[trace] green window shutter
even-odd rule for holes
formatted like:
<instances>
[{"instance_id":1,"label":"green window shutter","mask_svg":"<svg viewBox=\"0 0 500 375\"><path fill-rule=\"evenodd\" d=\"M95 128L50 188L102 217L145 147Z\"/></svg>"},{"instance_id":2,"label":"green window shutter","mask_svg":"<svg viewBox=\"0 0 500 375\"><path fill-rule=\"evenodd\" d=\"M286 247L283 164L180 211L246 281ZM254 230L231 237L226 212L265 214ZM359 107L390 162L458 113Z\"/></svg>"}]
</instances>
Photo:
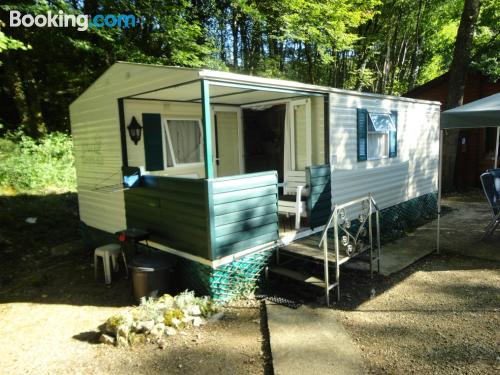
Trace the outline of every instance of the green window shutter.
<instances>
[{"instance_id":1,"label":"green window shutter","mask_svg":"<svg viewBox=\"0 0 500 375\"><path fill-rule=\"evenodd\" d=\"M367 159L367 109L358 108L357 111L357 157L358 161L366 161Z\"/></svg>"},{"instance_id":2,"label":"green window shutter","mask_svg":"<svg viewBox=\"0 0 500 375\"><path fill-rule=\"evenodd\" d=\"M389 134L389 156L390 158L397 157L397 122L398 115L397 111L391 111L391 116L393 121L395 125L396 130L394 131L390 131Z\"/></svg>"},{"instance_id":3,"label":"green window shutter","mask_svg":"<svg viewBox=\"0 0 500 375\"><path fill-rule=\"evenodd\" d=\"M152 113L142 113L145 158L146 170L151 171L164 169L163 145L162 142L162 134L161 115Z\"/></svg>"}]
</instances>

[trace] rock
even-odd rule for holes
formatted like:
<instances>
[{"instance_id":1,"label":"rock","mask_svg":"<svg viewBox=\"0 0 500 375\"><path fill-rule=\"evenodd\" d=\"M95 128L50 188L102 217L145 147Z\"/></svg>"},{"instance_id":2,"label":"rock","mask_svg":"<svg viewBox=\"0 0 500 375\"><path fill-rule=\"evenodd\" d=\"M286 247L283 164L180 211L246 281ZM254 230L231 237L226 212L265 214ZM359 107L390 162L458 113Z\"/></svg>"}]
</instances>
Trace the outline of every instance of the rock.
<instances>
[{"instance_id":1,"label":"rock","mask_svg":"<svg viewBox=\"0 0 500 375\"><path fill-rule=\"evenodd\" d=\"M114 345L115 340L112 336L105 334L101 334L99 338L99 342L103 344L112 345Z\"/></svg>"},{"instance_id":2,"label":"rock","mask_svg":"<svg viewBox=\"0 0 500 375\"><path fill-rule=\"evenodd\" d=\"M37 217L27 217L25 220L26 223L31 224L36 224L37 222Z\"/></svg>"},{"instance_id":3,"label":"rock","mask_svg":"<svg viewBox=\"0 0 500 375\"><path fill-rule=\"evenodd\" d=\"M148 332L152 330L155 325L155 322L152 320L148 321L140 321L135 323L135 330L138 332Z\"/></svg>"},{"instance_id":4,"label":"rock","mask_svg":"<svg viewBox=\"0 0 500 375\"><path fill-rule=\"evenodd\" d=\"M187 325L191 324L194 319L194 317L190 316L186 316L181 319L182 323L187 326Z\"/></svg>"},{"instance_id":5,"label":"rock","mask_svg":"<svg viewBox=\"0 0 500 375\"><path fill-rule=\"evenodd\" d=\"M172 318L172 325L177 328L181 326L182 322L180 319L176 318Z\"/></svg>"},{"instance_id":6,"label":"rock","mask_svg":"<svg viewBox=\"0 0 500 375\"><path fill-rule=\"evenodd\" d=\"M177 334L177 330L175 328L171 327L168 327L168 325L165 329L164 333L168 336L173 336Z\"/></svg>"},{"instance_id":7,"label":"rock","mask_svg":"<svg viewBox=\"0 0 500 375\"><path fill-rule=\"evenodd\" d=\"M219 312L217 313L216 313L211 316L210 316L208 320L212 322L215 322L220 320L224 317L224 313L223 312Z\"/></svg>"},{"instance_id":8,"label":"rock","mask_svg":"<svg viewBox=\"0 0 500 375\"><path fill-rule=\"evenodd\" d=\"M127 339L129 335L130 329L128 325L122 324L117 329L117 333L116 331L117 337L123 337Z\"/></svg>"},{"instance_id":9,"label":"rock","mask_svg":"<svg viewBox=\"0 0 500 375\"><path fill-rule=\"evenodd\" d=\"M189 310L189 314L196 317L201 315L201 310L199 306L197 305L193 305Z\"/></svg>"},{"instance_id":10,"label":"rock","mask_svg":"<svg viewBox=\"0 0 500 375\"><path fill-rule=\"evenodd\" d=\"M196 316L196 318L195 316L192 323L194 327L198 327L202 325L204 322L200 317Z\"/></svg>"},{"instance_id":11,"label":"rock","mask_svg":"<svg viewBox=\"0 0 500 375\"><path fill-rule=\"evenodd\" d=\"M158 342L158 346L160 349L164 349L166 346L166 342L163 340L159 340Z\"/></svg>"},{"instance_id":12,"label":"rock","mask_svg":"<svg viewBox=\"0 0 500 375\"><path fill-rule=\"evenodd\" d=\"M116 340L116 346L121 347L127 347L129 345L128 341L125 337L119 336L118 336Z\"/></svg>"},{"instance_id":13,"label":"rock","mask_svg":"<svg viewBox=\"0 0 500 375\"><path fill-rule=\"evenodd\" d=\"M149 335L154 339L159 339L163 336L165 329L165 325L162 323L158 323L149 331Z\"/></svg>"}]
</instances>

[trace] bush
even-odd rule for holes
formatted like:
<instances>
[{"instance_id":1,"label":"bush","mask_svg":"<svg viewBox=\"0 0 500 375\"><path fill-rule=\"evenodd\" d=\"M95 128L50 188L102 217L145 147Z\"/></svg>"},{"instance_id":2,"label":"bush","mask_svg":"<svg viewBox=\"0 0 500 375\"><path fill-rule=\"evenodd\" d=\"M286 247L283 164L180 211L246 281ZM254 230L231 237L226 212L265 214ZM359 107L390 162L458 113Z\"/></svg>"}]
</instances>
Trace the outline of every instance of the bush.
<instances>
[{"instance_id":1,"label":"bush","mask_svg":"<svg viewBox=\"0 0 500 375\"><path fill-rule=\"evenodd\" d=\"M14 193L40 194L54 192L76 191L76 180L73 151L73 145L70 136L63 133L56 132L48 134L37 140L25 135L21 132L8 134L0 139L0 191L10 191Z\"/></svg>"}]
</instances>

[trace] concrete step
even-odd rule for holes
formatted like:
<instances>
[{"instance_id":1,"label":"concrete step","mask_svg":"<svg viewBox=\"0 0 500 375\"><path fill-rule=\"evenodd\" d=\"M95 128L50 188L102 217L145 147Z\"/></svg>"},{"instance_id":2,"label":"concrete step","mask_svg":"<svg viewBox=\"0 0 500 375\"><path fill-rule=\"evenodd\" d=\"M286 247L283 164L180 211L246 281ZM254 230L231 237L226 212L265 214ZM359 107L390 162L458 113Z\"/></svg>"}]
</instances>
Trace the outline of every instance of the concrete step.
<instances>
[{"instance_id":1,"label":"concrete step","mask_svg":"<svg viewBox=\"0 0 500 375\"><path fill-rule=\"evenodd\" d=\"M314 276L302 273L298 271L282 267L269 267L269 272L282 276L310 285L316 286L320 287L324 289L326 284L323 280ZM330 284L329 289L332 289L337 284Z\"/></svg>"}]
</instances>

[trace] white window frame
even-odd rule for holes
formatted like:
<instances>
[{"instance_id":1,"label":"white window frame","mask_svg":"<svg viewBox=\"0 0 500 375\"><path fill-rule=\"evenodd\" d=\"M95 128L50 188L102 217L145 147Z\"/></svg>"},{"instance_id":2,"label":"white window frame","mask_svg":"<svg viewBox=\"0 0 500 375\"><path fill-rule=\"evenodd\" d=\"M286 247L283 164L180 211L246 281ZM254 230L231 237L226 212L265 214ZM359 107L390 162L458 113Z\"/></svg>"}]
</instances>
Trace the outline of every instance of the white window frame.
<instances>
[{"instance_id":1,"label":"white window frame","mask_svg":"<svg viewBox=\"0 0 500 375\"><path fill-rule=\"evenodd\" d=\"M289 101L287 106L290 131L290 171L297 171L296 166L295 160L296 156L295 149L295 128L296 126L294 114L294 107L302 105L305 105L306 129L306 166L312 165L312 130L311 105L311 101L308 97L307 99L293 100Z\"/></svg>"},{"instance_id":2,"label":"white window frame","mask_svg":"<svg viewBox=\"0 0 500 375\"><path fill-rule=\"evenodd\" d=\"M244 160L244 138L243 128L242 107L238 107L221 105L215 105L211 107L212 117L212 127L213 129L212 134L214 134L213 139L213 150L216 150L215 141L215 117L217 112L235 112L237 115L237 126L238 142L239 160L240 174L244 174L245 169ZM217 168L215 151L213 154L213 159L214 170L217 177L218 168Z\"/></svg>"},{"instance_id":3,"label":"white window frame","mask_svg":"<svg viewBox=\"0 0 500 375\"><path fill-rule=\"evenodd\" d=\"M367 131L367 140L366 138L367 146L367 160L380 160L387 159L389 158L390 150L390 131L372 131L368 130L369 124L371 120L370 115L370 113L377 114L381 114L388 115L390 116L392 122L392 114L388 112L375 112L366 111L366 115L367 117L366 121ZM386 149L384 155L379 157L368 157L369 153L370 154L369 150L369 146L368 137L369 134L383 134L387 136Z\"/></svg>"},{"instance_id":4,"label":"white window frame","mask_svg":"<svg viewBox=\"0 0 500 375\"><path fill-rule=\"evenodd\" d=\"M164 160L165 169L180 167L198 167L204 165L204 154L203 135L204 137L202 124L200 118L176 117L170 117L162 116L162 140ZM200 134L202 138L200 144L200 162L190 163L178 163L175 158L173 151L173 147L169 128L168 121L193 121L197 122L200 130ZM169 152L171 160L173 165L168 167L167 150L166 145L168 141L168 143L170 152Z\"/></svg>"}]
</instances>

